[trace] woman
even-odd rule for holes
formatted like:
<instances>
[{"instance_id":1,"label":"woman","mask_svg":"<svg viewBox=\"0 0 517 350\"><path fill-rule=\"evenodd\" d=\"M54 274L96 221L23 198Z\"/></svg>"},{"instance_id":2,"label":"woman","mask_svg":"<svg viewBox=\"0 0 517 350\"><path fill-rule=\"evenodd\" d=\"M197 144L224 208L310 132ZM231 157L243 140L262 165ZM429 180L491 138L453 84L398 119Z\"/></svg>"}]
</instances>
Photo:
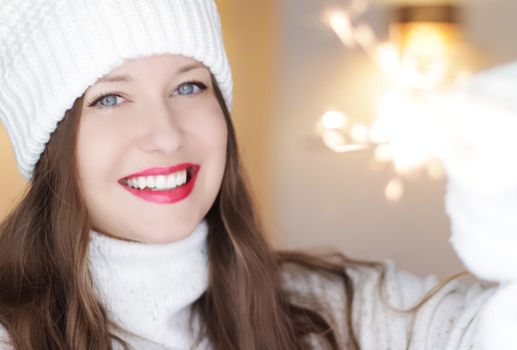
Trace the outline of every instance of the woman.
<instances>
[{"instance_id":1,"label":"woman","mask_svg":"<svg viewBox=\"0 0 517 350\"><path fill-rule=\"evenodd\" d=\"M475 346L476 313L489 294L477 287L469 289L453 282L434 290L435 279L422 280L396 271L392 266L350 261L339 254L324 259L300 253L274 252L263 235L243 178L229 109L232 97L232 80L222 41L218 15L213 0L6 0L0 6L0 78L0 115L12 141L21 173L30 180L29 190L2 225L0 239L0 349L247 349L466 349Z\"/></svg>"}]
</instances>

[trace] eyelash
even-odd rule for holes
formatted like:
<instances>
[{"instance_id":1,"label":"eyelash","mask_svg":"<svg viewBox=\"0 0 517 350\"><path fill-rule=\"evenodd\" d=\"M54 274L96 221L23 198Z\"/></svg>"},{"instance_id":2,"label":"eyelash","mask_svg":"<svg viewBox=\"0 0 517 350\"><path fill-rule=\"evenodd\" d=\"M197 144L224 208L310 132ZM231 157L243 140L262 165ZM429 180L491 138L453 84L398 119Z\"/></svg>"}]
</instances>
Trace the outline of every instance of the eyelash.
<instances>
[{"instance_id":1,"label":"eyelash","mask_svg":"<svg viewBox=\"0 0 517 350\"><path fill-rule=\"evenodd\" d=\"M110 108L109 106L96 106L102 99L109 96L113 96L122 97L120 93L121 92L113 91L107 91L109 92L104 92L97 95L89 99L87 103L88 107L103 108ZM186 81L182 83L173 91L175 92L181 87L184 85L191 84L197 86L201 91L197 93L195 93L188 95L184 95L182 96L187 96L196 95L201 93L207 89L207 87L204 83L197 81ZM111 106L111 108L115 107L118 107L116 106Z\"/></svg>"}]
</instances>

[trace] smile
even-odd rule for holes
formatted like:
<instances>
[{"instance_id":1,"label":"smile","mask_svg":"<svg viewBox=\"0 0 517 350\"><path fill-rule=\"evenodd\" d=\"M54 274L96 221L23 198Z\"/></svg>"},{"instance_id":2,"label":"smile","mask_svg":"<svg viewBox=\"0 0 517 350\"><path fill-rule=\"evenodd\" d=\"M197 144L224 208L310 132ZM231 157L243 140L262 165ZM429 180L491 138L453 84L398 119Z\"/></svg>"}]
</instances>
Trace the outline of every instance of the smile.
<instances>
[{"instance_id":1,"label":"smile","mask_svg":"<svg viewBox=\"0 0 517 350\"><path fill-rule=\"evenodd\" d=\"M182 200L189 196L194 187L196 179L200 169L200 166L196 164L186 163L167 168L152 168L123 178L119 182L124 188L132 194L146 201L161 204L171 204Z\"/></svg>"}]
</instances>

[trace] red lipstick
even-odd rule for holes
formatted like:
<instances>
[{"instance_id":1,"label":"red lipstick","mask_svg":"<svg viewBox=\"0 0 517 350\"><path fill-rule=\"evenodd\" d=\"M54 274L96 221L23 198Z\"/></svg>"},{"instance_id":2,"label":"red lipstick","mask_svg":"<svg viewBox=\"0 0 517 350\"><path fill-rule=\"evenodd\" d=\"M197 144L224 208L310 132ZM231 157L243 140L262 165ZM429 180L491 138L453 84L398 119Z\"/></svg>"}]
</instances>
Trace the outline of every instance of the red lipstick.
<instances>
[{"instance_id":1,"label":"red lipstick","mask_svg":"<svg viewBox=\"0 0 517 350\"><path fill-rule=\"evenodd\" d=\"M178 202L188 197L193 189L200 169L200 165L191 163L185 163L170 167L162 167L152 168L136 173L130 175L120 180L119 183L128 191L132 194L146 201L161 204L170 204ZM154 190L147 188L141 190L136 188L131 187L127 184L127 180L135 177L152 176L164 175L165 176L183 170L187 170L187 182L184 184L173 189L163 190Z\"/></svg>"}]
</instances>

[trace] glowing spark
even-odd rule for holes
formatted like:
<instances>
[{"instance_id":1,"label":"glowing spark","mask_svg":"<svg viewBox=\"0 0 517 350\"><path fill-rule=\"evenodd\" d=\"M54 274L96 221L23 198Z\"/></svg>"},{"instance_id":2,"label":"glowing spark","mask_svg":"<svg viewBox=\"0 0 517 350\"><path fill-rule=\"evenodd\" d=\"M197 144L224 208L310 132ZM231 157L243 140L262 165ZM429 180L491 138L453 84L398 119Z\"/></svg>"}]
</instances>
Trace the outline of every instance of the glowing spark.
<instances>
[{"instance_id":1,"label":"glowing spark","mask_svg":"<svg viewBox=\"0 0 517 350\"><path fill-rule=\"evenodd\" d=\"M353 152L363 150L369 149L370 147L369 145L353 144L345 144L347 145L342 145L336 148L336 152L341 153Z\"/></svg>"},{"instance_id":2,"label":"glowing spark","mask_svg":"<svg viewBox=\"0 0 517 350\"><path fill-rule=\"evenodd\" d=\"M445 170L441 162L435 159L434 159L427 164L427 172L430 178L436 180L442 180L445 176Z\"/></svg>"},{"instance_id":3,"label":"glowing spark","mask_svg":"<svg viewBox=\"0 0 517 350\"><path fill-rule=\"evenodd\" d=\"M339 150L346 145L347 141L343 133L338 130L334 129L327 129L329 130L324 130L323 135L323 141L326 146L333 150L337 152L341 152Z\"/></svg>"},{"instance_id":4,"label":"glowing spark","mask_svg":"<svg viewBox=\"0 0 517 350\"><path fill-rule=\"evenodd\" d=\"M375 34L370 26L369 26L365 24L360 24L354 29L354 33L355 41L365 50L369 50L370 48L375 46L377 40L376 39Z\"/></svg>"},{"instance_id":5,"label":"glowing spark","mask_svg":"<svg viewBox=\"0 0 517 350\"><path fill-rule=\"evenodd\" d=\"M391 77L396 75L400 69L400 63L401 59L397 48L394 43L389 42L385 42L377 46L375 56L375 60L377 64L386 75Z\"/></svg>"},{"instance_id":6,"label":"glowing spark","mask_svg":"<svg viewBox=\"0 0 517 350\"><path fill-rule=\"evenodd\" d=\"M343 113L339 111L332 110L324 113L321 119L321 123L324 129L344 129L347 125L347 116Z\"/></svg>"},{"instance_id":7,"label":"glowing spark","mask_svg":"<svg viewBox=\"0 0 517 350\"><path fill-rule=\"evenodd\" d=\"M390 201L399 201L402 196L404 192L404 184L398 179L392 179L388 184L385 189L385 197Z\"/></svg>"},{"instance_id":8,"label":"glowing spark","mask_svg":"<svg viewBox=\"0 0 517 350\"><path fill-rule=\"evenodd\" d=\"M384 144L376 147L375 152L375 158L380 162L388 162L392 161L393 157L393 153L389 145L390 144Z\"/></svg>"},{"instance_id":9,"label":"glowing spark","mask_svg":"<svg viewBox=\"0 0 517 350\"><path fill-rule=\"evenodd\" d=\"M456 72L450 54L456 35L453 27L436 23L407 23L401 24L398 42L380 42L371 26L356 20L371 7L371 0L351 0L351 4L346 11L336 10L329 13L326 21L347 48L359 47L376 63L389 85L377 107L375 119L370 127L360 122L349 126L349 117L338 111L329 111L322 116L320 123L320 131L325 145L334 151L344 153L375 147L374 156L378 162L392 162L396 172L401 175L408 174L418 168L424 168L432 179L441 179L444 175L444 170L437 159L449 146L444 135L444 130L452 128L440 113L430 112L428 102L443 88L454 82L464 82L471 73L467 71ZM404 185L399 179L393 179L385 189L386 198L391 201L396 201L403 195ZM452 157L456 159L464 157L459 149ZM477 169L479 178L483 176L483 170Z\"/></svg>"},{"instance_id":10,"label":"glowing spark","mask_svg":"<svg viewBox=\"0 0 517 350\"><path fill-rule=\"evenodd\" d=\"M342 42L346 47L354 47L356 43L354 37L353 32L353 28L350 20L348 16L344 12L335 10L329 15L328 22L330 26L334 31Z\"/></svg>"},{"instance_id":11,"label":"glowing spark","mask_svg":"<svg viewBox=\"0 0 517 350\"><path fill-rule=\"evenodd\" d=\"M369 131L369 130L368 126L362 123L357 123L352 126L350 132L353 142L364 144L370 142Z\"/></svg>"}]
</instances>

